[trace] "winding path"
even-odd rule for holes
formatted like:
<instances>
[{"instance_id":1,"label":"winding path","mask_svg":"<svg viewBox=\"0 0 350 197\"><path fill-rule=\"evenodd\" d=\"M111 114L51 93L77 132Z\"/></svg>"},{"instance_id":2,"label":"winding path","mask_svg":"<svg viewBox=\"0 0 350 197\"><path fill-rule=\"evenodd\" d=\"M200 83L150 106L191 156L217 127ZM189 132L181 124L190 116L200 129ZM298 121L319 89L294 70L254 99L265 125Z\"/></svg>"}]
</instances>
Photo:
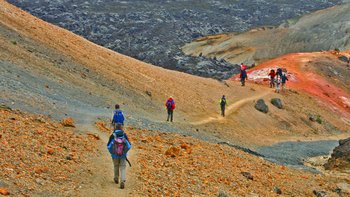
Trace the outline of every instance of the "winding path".
<instances>
[{"instance_id":1,"label":"winding path","mask_svg":"<svg viewBox=\"0 0 350 197\"><path fill-rule=\"evenodd\" d=\"M265 92L240 100L231 105L228 106L225 111L226 116L227 116L233 113L234 109L237 109L242 106L248 102L264 97L269 94L271 94L271 91L265 91ZM219 113L218 115L209 117L198 121L192 122L191 123L191 124L196 125L200 125L212 122L221 121L225 119L225 117L222 117Z\"/></svg>"}]
</instances>

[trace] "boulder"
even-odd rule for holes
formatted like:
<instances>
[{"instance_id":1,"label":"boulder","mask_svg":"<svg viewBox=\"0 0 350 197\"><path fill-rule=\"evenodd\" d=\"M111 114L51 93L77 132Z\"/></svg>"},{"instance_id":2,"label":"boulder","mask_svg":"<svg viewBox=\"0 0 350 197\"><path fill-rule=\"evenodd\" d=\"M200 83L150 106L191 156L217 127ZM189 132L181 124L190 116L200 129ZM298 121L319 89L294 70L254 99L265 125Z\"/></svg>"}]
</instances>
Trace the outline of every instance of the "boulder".
<instances>
[{"instance_id":1,"label":"boulder","mask_svg":"<svg viewBox=\"0 0 350 197\"><path fill-rule=\"evenodd\" d=\"M323 191L319 191L313 190L313 194L317 197L328 197L328 196L327 192Z\"/></svg>"},{"instance_id":2,"label":"boulder","mask_svg":"<svg viewBox=\"0 0 350 197\"><path fill-rule=\"evenodd\" d=\"M276 187L274 187L273 191L277 194L281 195L282 194L282 190L280 188Z\"/></svg>"},{"instance_id":3,"label":"boulder","mask_svg":"<svg viewBox=\"0 0 350 197\"><path fill-rule=\"evenodd\" d=\"M339 56L338 59L344 62L349 63L350 59L347 57L343 55L341 56Z\"/></svg>"},{"instance_id":4,"label":"boulder","mask_svg":"<svg viewBox=\"0 0 350 197\"><path fill-rule=\"evenodd\" d=\"M256 104L255 107L258 111L260 111L264 113L267 113L268 111L268 107L265 103L263 99L259 99Z\"/></svg>"},{"instance_id":5,"label":"boulder","mask_svg":"<svg viewBox=\"0 0 350 197\"><path fill-rule=\"evenodd\" d=\"M241 174L249 180L254 180L254 179L253 175L249 172L241 172Z\"/></svg>"},{"instance_id":6,"label":"boulder","mask_svg":"<svg viewBox=\"0 0 350 197\"><path fill-rule=\"evenodd\" d=\"M228 197L228 196L224 191L220 191L218 197Z\"/></svg>"},{"instance_id":7,"label":"boulder","mask_svg":"<svg viewBox=\"0 0 350 197\"><path fill-rule=\"evenodd\" d=\"M273 98L272 100L271 98L271 104L272 104L278 108L281 109L283 108L283 105L281 99L277 98Z\"/></svg>"},{"instance_id":8,"label":"boulder","mask_svg":"<svg viewBox=\"0 0 350 197\"><path fill-rule=\"evenodd\" d=\"M64 118L61 122L62 125L66 127L75 127L74 123L74 119L70 117L66 117L68 118Z\"/></svg>"},{"instance_id":9,"label":"boulder","mask_svg":"<svg viewBox=\"0 0 350 197\"><path fill-rule=\"evenodd\" d=\"M179 156L180 152L180 148L179 147L175 147L173 146L169 148L165 153L165 155L172 157L174 157Z\"/></svg>"},{"instance_id":10,"label":"boulder","mask_svg":"<svg viewBox=\"0 0 350 197\"><path fill-rule=\"evenodd\" d=\"M10 193L7 189L3 188L0 188L0 194L6 196L6 195L10 195Z\"/></svg>"},{"instance_id":11,"label":"boulder","mask_svg":"<svg viewBox=\"0 0 350 197\"><path fill-rule=\"evenodd\" d=\"M328 161L324 166L326 170L349 170L350 168L350 138L348 138L339 141L339 146L334 149L330 159Z\"/></svg>"}]
</instances>

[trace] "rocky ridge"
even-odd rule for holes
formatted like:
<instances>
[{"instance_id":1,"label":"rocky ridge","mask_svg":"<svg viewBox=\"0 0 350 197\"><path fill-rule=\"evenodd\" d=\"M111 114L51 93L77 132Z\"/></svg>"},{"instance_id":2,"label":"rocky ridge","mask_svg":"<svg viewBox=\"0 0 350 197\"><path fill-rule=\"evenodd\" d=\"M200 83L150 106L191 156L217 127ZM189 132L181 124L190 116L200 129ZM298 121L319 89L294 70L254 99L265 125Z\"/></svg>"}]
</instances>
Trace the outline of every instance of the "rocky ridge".
<instances>
[{"instance_id":1,"label":"rocky ridge","mask_svg":"<svg viewBox=\"0 0 350 197\"><path fill-rule=\"evenodd\" d=\"M350 170L350 138L346 138L348 139L339 140L339 146L338 146L334 149L330 159L328 161L325 165L325 168L328 170L333 170L335 169L340 171L349 172Z\"/></svg>"},{"instance_id":2,"label":"rocky ridge","mask_svg":"<svg viewBox=\"0 0 350 197\"><path fill-rule=\"evenodd\" d=\"M79 0L72 2L68 0L59 0L53 1L39 0L35 1L9 0L9 1L36 16L80 35L95 43L121 53L158 66L181 71L196 75L221 79L226 79L239 71L236 65L241 62L230 63L220 58L193 57L185 55L179 47L195 39L204 36L226 32L240 32L263 25L277 25L288 19L319 9L323 9L343 2L339 0L313 1L265 1L251 1L239 0L234 2L230 1L220 1L208 0L197 2L187 0L179 1L154 1L145 3L144 1L123 1L95 0L91 1Z\"/></svg>"},{"instance_id":3,"label":"rocky ridge","mask_svg":"<svg viewBox=\"0 0 350 197\"><path fill-rule=\"evenodd\" d=\"M350 50L349 34L350 28L349 22L350 14L350 3L339 5L333 7L308 14L301 17L290 19L276 27L271 26L255 28L243 33L238 32L209 36L197 39L183 47L184 52L189 55L197 56L200 54L206 57L212 57L223 58L230 62L236 62L238 61L258 64L270 59L276 58L289 53L310 52L329 51L329 50L346 51ZM343 56L343 61L349 62L347 58Z\"/></svg>"}]
</instances>

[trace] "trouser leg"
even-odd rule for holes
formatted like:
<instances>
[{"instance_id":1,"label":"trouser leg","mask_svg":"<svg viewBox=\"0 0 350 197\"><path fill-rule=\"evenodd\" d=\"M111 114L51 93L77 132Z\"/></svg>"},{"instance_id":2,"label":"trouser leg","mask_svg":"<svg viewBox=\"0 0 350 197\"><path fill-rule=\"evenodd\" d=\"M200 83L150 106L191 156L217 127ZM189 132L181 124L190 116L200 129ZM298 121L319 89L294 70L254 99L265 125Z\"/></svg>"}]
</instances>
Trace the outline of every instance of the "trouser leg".
<instances>
[{"instance_id":1,"label":"trouser leg","mask_svg":"<svg viewBox=\"0 0 350 197\"><path fill-rule=\"evenodd\" d=\"M270 81L270 88L274 87L274 78L271 78Z\"/></svg>"},{"instance_id":2,"label":"trouser leg","mask_svg":"<svg viewBox=\"0 0 350 197\"><path fill-rule=\"evenodd\" d=\"M167 112L167 120L168 122L171 114L170 110L171 112L171 110L168 109Z\"/></svg>"},{"instance_id":3,"label":"trouser leg","mask_svg":"<svg viewBox=\"0 0 350 197\"><path fill-rule=\"evenodd\" d=\"M122 159L120 159L120 163L119 168L120 166L121 181L124 182L126 181L126 159L124 158Z\"/></svg>"},{"instance_id":4,"label":"trouser leg","mask_svg":"<svg viewBox=\"0 0 350 197\"><path fill-rule=\"evenodd\" d=\"M221 115L224 116L225 116L225 107L221 106Z\"/></svg>"},{"instance_id":5,"label":"trouser leg","mask_svg":"<svg viewBox=\"0 0 350 197\"><path fill-rule=\"evenodd\" d=\"M173 110L170 110L171 122L173 121Z\"/></svg>"},{"instance_id":6,"label":"trouser leg","mask_svg":"<svg viewBox=\"0 0 350 197\"><path fill-rule=\"evenodd\" d=\"M113 159L114 169L114 180L118 181L119 179L119 173L120 159L115 158Z\"/></svg>"}]
</instances>

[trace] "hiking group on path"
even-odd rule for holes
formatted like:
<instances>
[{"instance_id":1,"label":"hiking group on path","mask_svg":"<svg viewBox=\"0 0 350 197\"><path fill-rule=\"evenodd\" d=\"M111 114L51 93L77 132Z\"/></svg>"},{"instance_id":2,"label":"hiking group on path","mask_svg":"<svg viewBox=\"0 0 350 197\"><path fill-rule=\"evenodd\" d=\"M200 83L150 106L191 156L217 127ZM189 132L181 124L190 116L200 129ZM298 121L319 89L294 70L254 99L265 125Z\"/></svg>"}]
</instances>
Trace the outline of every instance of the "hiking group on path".
<instances>
[{"instance_id":1,"label":"hiking group on path","mask_svg":"<svg viewBox=\"0 0 350 197\"><path fill-rule=\"evenodd\" d=\"M124 123L125 118L123 113L118 104L116 104L111 123L113 131L112 132L107 143L107 148L111 156L113 162L114 170L114 181L116 184L120 184L120 188L123 189L125 188L126 178L126 164L127 162L131 168L131 164L127 157L127 153L131 148L131 144L128 137L126 133L123 129ZM282 69L278 68L276 72L273 68L268 75L270 78L270 88L276 87L275 92L279 92L282 86L282 92L285 88L286 82L288 79ZM167 121L173 122L173 114L175 107L175 101L171 95L166 101L165 105L167 112ZM242 63L240 67L240 77L241 85L245 87L245 82L247 78L246 66ZM221 112L221 116L225 118L225 110L228 103L224 94L219 101Z\"/></svg>"},{"instance_id":2,"label":"hiking group on path","mask_svg":"<svg viewBox=\"0 0 350 197\"><path fill-rule=\"evenodd\" d=\"M286 88L286 81L288 81L288 79L286 75L281 68L278 68L276 72L275 71L274 69L271 69L269 74L268 75L270 78L270 88L276 88L275 91L275 92L279 93L281 89L282 93Z\"/></svg>"},{"instance_id":3,"label":"hiking group on path","mask_svg":"<svg viewBox=\"0 0 350 197\"><path fill-rule=\"evenodd\" d=\"M120 184L120 188L123 189L125 188L126 176L126 162L128 162L131 168L131 164L127 158L127 153L131 148L131 144L127 135L124 131L123 129L124 121L124 117L123 113L120 109L120 107L117 103L115 106L115 111L114 109L111 125L112 123L113 130L112 134L111 134L107 143L107 148L111 156L113 162L114 170L114 182L117 184L121 183Z\"/></svg>"}]
</instances>

